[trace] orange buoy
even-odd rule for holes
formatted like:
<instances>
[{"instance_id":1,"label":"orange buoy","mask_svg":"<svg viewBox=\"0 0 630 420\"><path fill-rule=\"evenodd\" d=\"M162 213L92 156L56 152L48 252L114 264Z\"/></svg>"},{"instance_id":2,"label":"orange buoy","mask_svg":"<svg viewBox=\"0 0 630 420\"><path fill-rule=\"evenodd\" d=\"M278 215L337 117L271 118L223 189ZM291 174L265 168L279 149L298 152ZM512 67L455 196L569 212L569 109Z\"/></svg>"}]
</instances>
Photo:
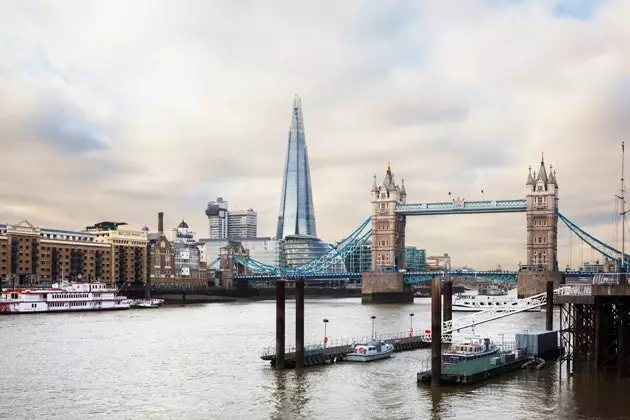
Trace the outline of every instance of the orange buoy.
<instances>
[{"instance_id":1,"label":"orange buoy","mask_svg":"<svg viewBox=\"0 0 630 420\"><path fill-rule=\"evenodd\" d=\"M324 343L327 344L328 343L328 339L326 336L324 339Z\"/></svg>"}]
</instances>

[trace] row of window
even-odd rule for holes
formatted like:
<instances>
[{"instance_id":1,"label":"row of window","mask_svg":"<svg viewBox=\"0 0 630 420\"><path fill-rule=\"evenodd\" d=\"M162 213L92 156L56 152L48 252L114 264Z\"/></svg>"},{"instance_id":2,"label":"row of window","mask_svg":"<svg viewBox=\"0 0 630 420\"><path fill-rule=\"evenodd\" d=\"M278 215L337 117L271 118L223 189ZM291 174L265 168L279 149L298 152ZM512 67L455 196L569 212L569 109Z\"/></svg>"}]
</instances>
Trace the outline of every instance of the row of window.
<instances>
[{"instance_id":1,"label":"row of window","mask_svg":"<svg viewBox=\"0 0 630 420\"><path fill-rule=\"evenodd\" d=\"M64 299L83 298L88 298L90 294L84 293L80 293L82 294L75 293L77 294L53 294L50 296L54 299Z\"/></svg>"},{"instance_id":2,"label":"row of window","mask_svg":"<svg viewBox=\"0 0 630 420\"><path fill-rule=\"evenodd\" d=\"M533 263L536 264L546 264L547 262L547 253L543 251L544 252L539 253L536 251L534 251L533 256Z\"/></svg>"}]
</instances>

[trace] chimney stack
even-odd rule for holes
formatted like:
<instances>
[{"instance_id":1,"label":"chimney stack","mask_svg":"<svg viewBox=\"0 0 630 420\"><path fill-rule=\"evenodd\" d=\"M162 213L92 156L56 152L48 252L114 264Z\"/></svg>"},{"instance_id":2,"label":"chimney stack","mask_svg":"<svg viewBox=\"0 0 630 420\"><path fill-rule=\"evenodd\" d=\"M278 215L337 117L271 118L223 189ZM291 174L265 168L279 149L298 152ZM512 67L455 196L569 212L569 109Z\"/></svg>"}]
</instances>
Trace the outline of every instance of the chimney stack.
<instances>
[{"instance_id":1,"label":"chimney stack","mask_svg":"<svg viewBox=\"0 0 630 420\"><path fill-rule=\"evenodd\" d=\"M164 224L163 223L163 218L164 214L163 212L159 212L158 215L158 233L163 234L164 230L163 229Z\"/></svg>"}]
</instances>

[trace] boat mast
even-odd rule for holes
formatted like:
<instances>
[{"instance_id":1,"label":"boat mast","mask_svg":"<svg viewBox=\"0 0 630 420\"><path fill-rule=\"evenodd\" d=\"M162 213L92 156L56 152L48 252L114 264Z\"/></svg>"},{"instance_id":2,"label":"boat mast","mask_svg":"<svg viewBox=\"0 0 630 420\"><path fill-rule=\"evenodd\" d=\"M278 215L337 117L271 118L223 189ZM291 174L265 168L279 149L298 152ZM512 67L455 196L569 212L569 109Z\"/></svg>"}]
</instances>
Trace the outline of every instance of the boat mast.
<instances>
[{"instance_id":1,"label":"boat mast","mask_svg":"<svg viewBox=\"0 0 630 420\"><path fill-rule=\"evenodd\" d=\"M625 260L625 223L626 215L627 211L625 207L624 182L624 142L622 142L621 147L622 151L621 174L621 196L619 197L621 202L621 211L620 215L622 216L622 238L621 267L621 271L624 272L626 267Z\"/></svg>"}]
</instances>

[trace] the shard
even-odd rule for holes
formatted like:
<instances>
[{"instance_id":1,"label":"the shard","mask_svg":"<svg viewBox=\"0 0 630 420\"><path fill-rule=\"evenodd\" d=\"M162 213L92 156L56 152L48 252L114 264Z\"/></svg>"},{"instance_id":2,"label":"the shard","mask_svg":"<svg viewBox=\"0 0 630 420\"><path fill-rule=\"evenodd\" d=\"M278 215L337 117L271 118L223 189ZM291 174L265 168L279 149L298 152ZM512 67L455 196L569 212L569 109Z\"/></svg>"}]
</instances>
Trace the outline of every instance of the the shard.
<instances>
[{"instance_id":1,"label":"the shard","mask_svg":"<svg viewBox=\"0 0 630 420\"><path fill-rule=\"evenodd\" d=\"M292 235L305 235L316 237L316 228L310 176L310 170L305 135L302 109L300 97L296 96L293 103L291 125L290 125L285 163L276 238L283 238Z\"/></svg>"}]
</instances>

